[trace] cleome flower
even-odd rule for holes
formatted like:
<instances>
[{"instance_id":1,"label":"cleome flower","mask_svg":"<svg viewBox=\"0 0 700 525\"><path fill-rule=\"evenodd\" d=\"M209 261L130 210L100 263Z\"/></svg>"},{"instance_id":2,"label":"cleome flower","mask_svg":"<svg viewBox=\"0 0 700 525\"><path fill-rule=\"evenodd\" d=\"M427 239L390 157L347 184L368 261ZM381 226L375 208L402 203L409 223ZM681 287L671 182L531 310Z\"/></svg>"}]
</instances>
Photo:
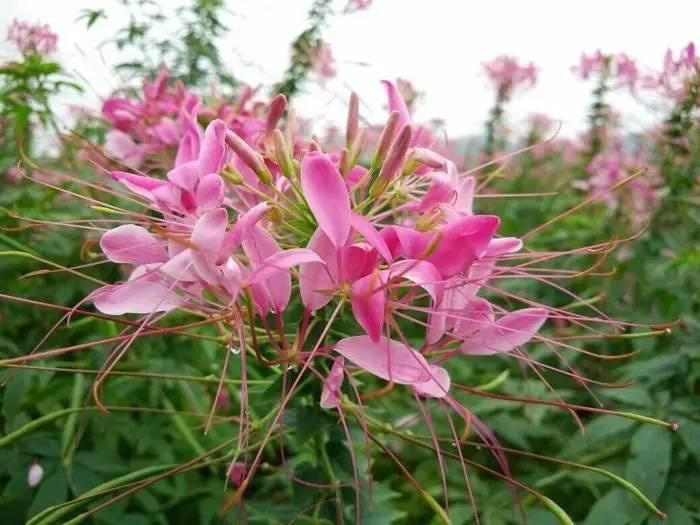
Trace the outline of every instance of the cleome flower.
<instances>
[{"instance_id":1,"label":"cleome flower","mask_svg":"<svg viewBox=\"0 0 700 525\"><path fill-rule=\"evenodd\" d=\"M455 445L473 432L499 464L498 475L518 488L498 439L457 395L480 391L453 380L472 359L511 358L539 377L557 400L549 403L575 413L541 374L543 370L570 378L587 390L590 381L562 356L562 350L581 352L568 338L548 335L546 322L571 325L591 337L609 337L628 325L610 319L554 281L580 274L541 265L563 255L596 255L612 247L606 244L541 253L524 249L523 240L502 231L499 216L479 213L475 202L480 186L475 173L461 173L453 162L432 148L429 132L413 122L398 89L385 81L390 114L372 152L364 149L365 130L360 129L357 95L351 98L345 145L340 151L326 151L321 143L298 136L298 124L283 95L273 98L264 110L246 111L250 91L235 105L212 112L182 86L169 89L164 68L157 79L144 85L143 101L112 97L102 109L106 119L132 142L159 156L159 169L139 171L134 167L110 171L109 193L120 193L138 208L104 207L119 217L117 226L100 232L99 246L106 259L125 268L125 279L96 287L87 297L102 316L140 315L126 326L135 330L125 335L92 387L99 405L99 386L136 338L168 314L198 317L197 326L211 325L219 331L218 340L239 360L241 371L239 445L254 429L248 420L246 374L248 359L282 370L286 385L253 456L231 460L228 475L236 490L222 508L224 512L240 501L262 462L264 448L280 425L290 399L304 377L318 378L320 408L336 413L351 443L346 419L354 418L369 436L371 421L363 414L365 404L397 387L415 397L442 463L442 453L422 401L428 400L446 407ZM500 283L529 279L551 286L591 309L587 312L541 304ZM548 348L561 365L540 362L527 351L531 343ZM516 82L534 82L534 66L527 66ZM443 519L445 512L428 493L420 493ZM454 413L467 429L460 441L452 419ZM357 493L361 483L350 443ZM48 354L37 352L20 359L40 359ZM505 62L493 68L513 68ZM541 496L549 508L556 504Z\"/></svg>"}]
</instances>

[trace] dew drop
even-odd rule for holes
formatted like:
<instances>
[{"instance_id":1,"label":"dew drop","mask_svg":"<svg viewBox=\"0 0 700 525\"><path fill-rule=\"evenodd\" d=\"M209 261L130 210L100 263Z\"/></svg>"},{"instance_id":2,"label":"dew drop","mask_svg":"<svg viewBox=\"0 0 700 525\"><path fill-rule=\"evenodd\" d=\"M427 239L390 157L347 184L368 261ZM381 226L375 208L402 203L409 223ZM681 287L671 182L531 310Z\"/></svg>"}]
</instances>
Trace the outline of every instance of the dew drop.
<instances>
[{"instance_id":1,"label":"dew drop","mask_svg":"<svg viewBox=\"0 0 700 525\"><path fill-rule=\"evenodd\" d=\"M241 352L241 348L235 345L232 344L228 346L228 350L234 355L239 355Z\"/></svg>"}]
</instances>

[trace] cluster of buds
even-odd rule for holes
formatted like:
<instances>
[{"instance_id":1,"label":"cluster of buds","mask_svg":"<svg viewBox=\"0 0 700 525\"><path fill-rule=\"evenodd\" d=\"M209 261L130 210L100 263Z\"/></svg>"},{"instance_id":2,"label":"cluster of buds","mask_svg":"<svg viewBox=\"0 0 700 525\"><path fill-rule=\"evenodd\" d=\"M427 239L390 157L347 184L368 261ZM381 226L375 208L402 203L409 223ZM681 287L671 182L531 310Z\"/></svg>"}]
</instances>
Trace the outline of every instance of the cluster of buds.
<instances>
[{"instance_id":1,"label":"cluster of buds","mask_svg":"<svg viewBox=\"0 0 700 525\"><path fill-rule=\"evenodd\" d=\"M48 55L56 51L58 36L53 33L48 25L33 24L15 19L8 30L7 41L15 45L20 52L24 55L35 53L42 55Z\"/></svg>"}]
</instances>

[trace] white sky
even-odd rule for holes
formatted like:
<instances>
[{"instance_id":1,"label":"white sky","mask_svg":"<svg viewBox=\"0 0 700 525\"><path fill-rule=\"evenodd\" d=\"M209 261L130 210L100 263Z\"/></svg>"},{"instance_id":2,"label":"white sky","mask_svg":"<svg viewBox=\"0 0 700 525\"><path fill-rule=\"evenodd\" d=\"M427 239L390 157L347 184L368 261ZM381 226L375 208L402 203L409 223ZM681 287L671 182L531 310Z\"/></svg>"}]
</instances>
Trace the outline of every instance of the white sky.
<instances>
[{"instance_id":1,"label":"white sky","mask_svg":"<svg viewBox=\"0 0 700 525\"><path fill-rule=\"evenodd\" d=\"M451 137L479 132L493 98L486 79L481 73L481 63L505 52L526 61L533 61L541 68L538 86L517 98L510 109L510 122L519 123L531 112L543 112L562 122L561 134L570 135L583 128L590 87L575 78L569 70L583 51L626 52L644 66L657 68L667 47L678 49L699 36L700 0L589 0L583 1L529 0L375 0L369 11L333 17L324 36L333 48L339 76L324 87L312 86L296 103L301 114L322 121L342 122L350 87L357 91L365 105L363 116L376 123L384 118L384 92L378 80L405 77L424 93L415 120L444 119ZM305 15L311 0L229 0L231 32L221 49L236 76L250 83L271 83L279 79L288 62L290 41L305 27ZM4 0L0 16L0 29L3 33L13 18L49 23L59 35L59 59L68 69L88 78L95 91L84 96L82 102L97 105L99 99L119 84L110 67L115 57L99 55L97 45L126 20L115 17L99 24L89 32L75 20L82 8L100 6L116 16L116 0ZM615 102L627 117L627 129L637 130L654 119L649 110L625 96ZM1 34L0 60L10 56ZM161 0L162 5L170 10L183 0ZM340 13L345 0L335 0Z\"/></svg>"}]
</instances>

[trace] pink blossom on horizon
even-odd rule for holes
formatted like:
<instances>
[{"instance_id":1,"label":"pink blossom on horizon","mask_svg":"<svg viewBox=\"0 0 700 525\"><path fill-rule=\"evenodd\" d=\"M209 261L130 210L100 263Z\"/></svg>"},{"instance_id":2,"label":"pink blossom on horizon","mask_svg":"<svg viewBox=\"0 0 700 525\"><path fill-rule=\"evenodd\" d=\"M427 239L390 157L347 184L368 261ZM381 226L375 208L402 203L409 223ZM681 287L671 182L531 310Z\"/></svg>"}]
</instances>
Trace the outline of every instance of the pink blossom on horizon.
<instances>
[{"instance_id":1,"label":"pink blossom on horizon","mask_svg":"<svg viewBox=\"0 0 700 525\"><path fill-rule=\"evenodd\" d=\"M335 66L335 60L330 46L325 43L321 43L315 49L312 56L312 69L319 77L322 82L329 79L334 78L337 74L337 70Z\"/></svg>"},{"instance_id":2,"label":"pink blossom on horizon","mask_svg":"<svg viewBox=\"0 0 700 525\"><path fill-rule=\"evenodd\" d=\"M14 44L22 54L35 53L43 55L48 55L56 51L58 38L57 34L52 32L49 25L33 24L15 19L8 30L7 37L7 41Z\"/></svg>"}]
</instances>

